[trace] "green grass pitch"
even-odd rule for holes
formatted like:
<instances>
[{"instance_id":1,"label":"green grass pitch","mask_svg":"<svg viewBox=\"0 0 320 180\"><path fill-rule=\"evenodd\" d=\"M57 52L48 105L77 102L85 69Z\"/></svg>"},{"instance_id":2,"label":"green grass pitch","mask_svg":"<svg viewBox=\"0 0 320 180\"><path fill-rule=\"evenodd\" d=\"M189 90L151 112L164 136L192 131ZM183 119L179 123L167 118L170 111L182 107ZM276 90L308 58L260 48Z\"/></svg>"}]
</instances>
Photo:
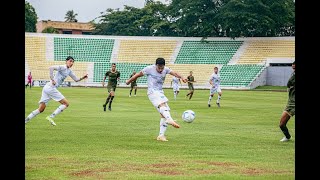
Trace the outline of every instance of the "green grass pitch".
<instances>
[{"instance_id":1,"label":"green grass pitch","mask_svg":"<svg viewBox=\"0 0 320 180\"><path fill-rule=\"evenodd\" d=\"M193 99L189 101L185 97L187 90L181 90L176 101L173 100L172 89L165 89L165 93L168 98L172 116L181 126L180 130L169 126L166 133L168 142L160 142L155 140L158 134L160 117L158 113L146 96L146 89L138 89L137 97L128 98L129 88L117 88L112 111L103 112L103 105L108 91L104 88L90 88L80 87L64 88L60 87L60 92L70 101L70 107L54 118L57 125L54 127L44 118L49 115L60 105L51 99L46 110L26 124L25 145L25 169L26 179L153 179L294 179L295 145L295 136L294 117L288 122L288 127L293 137L292 141L283 143L279 142L283 135L278 126L279 120L287 100L287 92L255 91L239 91L223 90L220 109L215 105L216 94L211 103L211 108L207 107L209 90L195 90ZM42 88L34 87L25 91L25 117L38 106ZM184 123L181 119L182 111L192 109L197 114L194 123Z\"/></svg>"}]
</instances>

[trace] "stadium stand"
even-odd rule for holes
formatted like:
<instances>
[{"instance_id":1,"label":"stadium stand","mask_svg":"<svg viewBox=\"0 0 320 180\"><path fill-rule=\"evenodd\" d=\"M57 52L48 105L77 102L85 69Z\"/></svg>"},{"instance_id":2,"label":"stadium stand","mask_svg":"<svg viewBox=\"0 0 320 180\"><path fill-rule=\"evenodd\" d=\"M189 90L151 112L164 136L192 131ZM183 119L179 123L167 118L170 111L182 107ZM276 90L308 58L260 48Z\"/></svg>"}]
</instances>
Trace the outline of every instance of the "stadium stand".
<instances>
[{"instance_id":1,"label":"stadium stand","mask_svg":"<svg viewBox=\"0 0 320 180\"><path fill-rule=\"evenodd\" d=\"M247 64L238 64L234 65L223 65L220 71L221 83L222 86L242 86L246 87L247 86L260 74L264 67L263 65Z\"/></svg>"},{"instance_id":2,"label":"stadium stand","mask_svg":"<svg viewBox=\"0 0 320 180\"><path fill-rule=\"evenodd\" d=\"M175 63L180 64L227 64L236 52L243 42L244 41L208 41L204 42L198 41L184 41L181 48L176 60Z\"/></svg>"},{"instance_id":3,"label":"stadium stand","mask_svg":"<svg viewBox=\"0 0 320 180\"><path fill-rule=\"evenodd\" d=\"M70 56L74 57L77 61L90 62L110 62L113 47L114 43L114 39L101 39L79 38L59 38L55 37L54 40L54 60L59 60L64 59L68 56Z\"/></svg>"},{"instance_id":4,"label":"stadium stand","mask_svg":"<svg viewBox=\"0 0 320 180\"><path fill-rule=\"evenodd\" d=\"M138 72L148 65L154 64L156 58L163 57L167 60L166 66L181 73L185 77L189 76L189 71L192 71L196 81L195 87L204 88L209 88L208 80L215 66L219 67L222 81L221 86L231 88L247 88L256 83L256 79L260 76L266 67L265 60L268 59L274 61L286 59L294 59L295 42L293 38L240 38L236 40L231 40L228 38L209 38L203 42L200 38L195 38L151 37L99 36L87 35L85 36L77 35L32 33L26 33L25 40L25 59L26 71L31 71L34 80L48 80L49 73L48 68L52 65L64 64L66 56L72 56L76 59L76 63L72 68L77 76L81 76L86 73L90 73L86 82L93 86L100 86L105 73L111 66L111 62L115 62L121 74L120 86L124 86L126 81L134 70ZM146 86L146 78L145 76L138 79L138 84ZM169 87L172 78L169 74L164 83L165 87ZM74 82L69 76L65 81ZM183 87L188 87L183 82Z\"/></svg>"},{"instance_id":5,"label":"stadium stand","mask_svg":"<svg viewBox=\"0 0 320 180\"><path fill-rule=\"evenodd\" d=\"M248 40L249 46L247 47L237 63L240 64L257 64L262 62L268 58L294 58L295 56L295 41L289 40L251 40L253 41Z\"/></svg>"},{"instance_id":6,"label":"stadium stand","mask_svg":"<svg viewBox=\"0 0 320 180\"><path fill-rule=\"evenodd\" d=\"M119 49L118 54L118 62L138 63L142 63L153 64L156 58L161 57L162 57L169 61L172 55L177 44L177 41L169 40L121 40Z\"/></svg>"}]
</instances>

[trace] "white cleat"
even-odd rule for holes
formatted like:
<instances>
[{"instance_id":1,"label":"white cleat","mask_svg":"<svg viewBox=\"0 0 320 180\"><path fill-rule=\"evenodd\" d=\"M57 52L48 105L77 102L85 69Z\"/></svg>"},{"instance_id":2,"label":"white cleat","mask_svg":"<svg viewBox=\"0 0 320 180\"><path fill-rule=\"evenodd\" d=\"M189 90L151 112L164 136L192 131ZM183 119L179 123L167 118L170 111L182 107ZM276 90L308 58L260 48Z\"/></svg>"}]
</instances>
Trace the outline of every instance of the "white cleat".
<instances>
[{"instance_id":1,"label":"white cleat","mask_svg":"<svg viewBox=\"0 0 320 180\"><path fill-rule=\"evenodd\" d=\"M131 97L131 95L128 96Z\"/></svg>"},{"instance_id":2,"label":"white cleat","mask_svg":"<svg viewBox=\"0 0 320 180\"><path fill-rule=\"evenodd\" d=\"M176 128L180 128L180 125L175 122L177 121L171 120L166 120L165 123L169 124Z\"/></svg>"},{"instance_id":3,"label":"white cleat","mask_svg":"<svg viewBox=\"0 0 320 180\"><path fill-rule=\"evenodd\" d=\"M50 116L47 116L46 119L52 124L50 125L56 126L55 122L53 120Z\"/></svg>"},{"instance_id":4,"label":"white cleat","mask_svg":"<svg viewBox=\"0 0 320 180\"><path fill-rule=\"evenodd\" d=\"M162 141L167 142L168 141L164 135L159 135L157 138L158 141Z\"/></svg>"},{"instance_id":5,"label":"white cleat","mask_svg":"<svg viewBox=\"0 0 320 180\"><path fill-rule=\"evenodd\" d=\"M136 96L135 94L134 96Z\"/></svg>"},{"instance_id":6,"label":"white cleat","mask_svg":"<svg viewBox=\"0 0 320 180\"><path fill-rule=\"evenodd\" d=\"M290 140L291 139L286 139L288 138L284 137L279 141L282 142L286 142Z\"/></svg>"}]
</instances>

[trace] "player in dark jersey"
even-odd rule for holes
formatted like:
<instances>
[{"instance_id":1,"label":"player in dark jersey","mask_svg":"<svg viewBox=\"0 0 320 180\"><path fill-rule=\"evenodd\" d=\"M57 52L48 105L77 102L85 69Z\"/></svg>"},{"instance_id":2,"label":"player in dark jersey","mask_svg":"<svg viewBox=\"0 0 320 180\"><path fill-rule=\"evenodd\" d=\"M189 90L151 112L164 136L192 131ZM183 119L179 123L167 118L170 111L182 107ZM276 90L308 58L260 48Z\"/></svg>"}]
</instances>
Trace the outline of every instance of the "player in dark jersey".
<instances>
[{"instance_id":1,"label":"player in dark jersey","mask_svg":"<svg viewBox=\"0 0 320 180\"><path fill-rule=\"evenodd\" d=\"M106 106L109 102L109 106L108 108L111 112L111 105L115 95L115 92L117 84L120 79L120 72L116 70L116 65L117 64L113 63L112 64L111 70L107 71L104 78L102 82L103 87L104 87L104 83L107 77L109 77L107 87L109 95L108 96L106 100L105 104L103 104L104 111L106 111Z\"/></svg>"},{"instance_id":2,"label":"player in dark jersey","mask_svg":"<svg viewBox=\"0 0 320 180\"><path fill-rule=\"evenodd\" d=\"M293 72L291 76L288 81L287 85L288 91L288 101L283 113L280 120L280 128L285 136L279 141L284 142L285 142L290 140L291 136L288 129L286 125L290 118L295 115L295 62L293 62L292 65Z\"/></svg>"},{"instance_id":3,"label":"player in dark jersey","mask_svg":"<svg viewBox=\"0 0 320 180\"><path fill-rule=\"evenodd\" d=\"M193 72L191 71L190 70L190 74L187 78L188 82L189 93L186 95L187 98L190 94L189 100L192 98L194 91L193 83L197 81L194 81L194 76L192 76Z\"/></svg>"},{"instance_id":4,"label":"player in dark jersey","mask_svg":"<svg viewBox=\"0 0 320 180\"><path fill-rule=\"evenodd\" d=\"M131 97L132 90L135 89L134 96L136 96L137 88L137 84L136 80L135 80L131 82L131 87L129 97ZM130 77L130 78L134 76L136 73L134 70L133 72Z\"/></svg>"}]
</instances>

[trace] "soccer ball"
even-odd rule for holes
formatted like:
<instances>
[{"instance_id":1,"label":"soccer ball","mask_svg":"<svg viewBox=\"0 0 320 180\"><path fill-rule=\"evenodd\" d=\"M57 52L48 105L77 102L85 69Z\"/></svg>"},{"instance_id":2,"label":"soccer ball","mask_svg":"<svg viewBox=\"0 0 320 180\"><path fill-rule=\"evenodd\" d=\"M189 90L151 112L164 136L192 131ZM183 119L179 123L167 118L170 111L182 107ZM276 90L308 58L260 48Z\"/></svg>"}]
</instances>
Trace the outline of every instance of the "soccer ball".
<instances>
[{"instance_id":1,"label":"soccer ball","mask_svg":"<svg viewBox=\"0 0 320 180\"><path fill-rule=\"evenodd\" d=\"M191 110L187 110L183 112L182 117L183 121L189 123L193 122L195 118L195 112Z\"/></svg>"}]
</instances>

